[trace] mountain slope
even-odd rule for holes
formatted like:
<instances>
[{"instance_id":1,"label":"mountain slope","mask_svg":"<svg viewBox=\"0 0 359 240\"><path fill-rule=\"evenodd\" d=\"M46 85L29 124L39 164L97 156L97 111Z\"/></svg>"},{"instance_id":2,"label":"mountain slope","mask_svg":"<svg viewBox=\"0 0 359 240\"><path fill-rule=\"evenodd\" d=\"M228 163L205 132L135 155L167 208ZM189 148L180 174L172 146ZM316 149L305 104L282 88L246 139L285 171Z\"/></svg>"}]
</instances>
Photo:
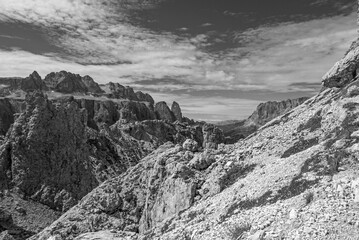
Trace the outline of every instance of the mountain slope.
<instances>
[{"instance_id":1,"label":"mountain slope","mask_svg":"<svg viewBox=\"0 0 359 240\"><path fill-rule=\"evenodd\" d=\"M323 89L319 94L298 107L266 124L250 137L233 145L222 145L216 150L209 152L183 146L164 145L119 177L105 182L86 196L82 201L47 228L31 239L46 239L52 235L60 239L88 239L92 236L102 236L130 235L132 230L131 239L347 239L356 239L359 233L359 214L357 210L359 202L359 167L358 163L359 137L359 80L352 78L339 87ZM329 73L323 81L327 82L333 79L340 82L343 75L350 74L340 61L338 69L344 69L345 73L339 70ZM358 47L353 47L347 54L345 64L357 65Z\"/></svg>"},{"instance_id":2,"label":"mountain slope","mask_svg":"<svg viewBox=\"0 0 359 240\"><path fill-rule=\"evenodd\" d=\"M290 99L278 102L274 101L271 101L259 104L256 109L252 114L252 115L245 120L234 121L227 123L226 122L222 123L216 124L223 132L226 139L226 143L234 143L241 139L246 137L253 133L261 126L262 126L271 120L290 111L304 102L309 98L306 97L295 99Z\"/></svg>"}]
</instances>

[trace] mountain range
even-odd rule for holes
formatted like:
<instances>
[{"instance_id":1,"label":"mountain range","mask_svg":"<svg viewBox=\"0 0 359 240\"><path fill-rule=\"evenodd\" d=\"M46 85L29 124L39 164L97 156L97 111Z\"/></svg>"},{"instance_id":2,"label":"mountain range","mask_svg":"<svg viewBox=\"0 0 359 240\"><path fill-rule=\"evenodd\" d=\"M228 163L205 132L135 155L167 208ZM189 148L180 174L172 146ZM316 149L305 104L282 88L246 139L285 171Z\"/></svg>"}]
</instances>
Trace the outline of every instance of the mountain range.
<instances>
[{"instance_id":1,"label":"mountain range","mask_svg":"<svg viewBox=\"0 0 359 240\"><path fill-rule=\"evenodd\" d=\"M359 45L355 41L345 55L322 79L323 89L314 97L260 105L252 115L233 129L235 139L232 144L224 144L225 138L220 126L192 120L182 116L180 105L174 102L170 110L165 102L155 103L151 96L116 83L99 85L90 77L64 72L50 73L43 79L35 72L24 78L0 78L1 89L0 140L0 239L62 240L79 239L164 239L200 239L356 239L359 233L359 177L358 156L359 142L359 92L358 67ZM246 125L256 128L238 138L237 129Z\"/></svg>"}]
</instances>

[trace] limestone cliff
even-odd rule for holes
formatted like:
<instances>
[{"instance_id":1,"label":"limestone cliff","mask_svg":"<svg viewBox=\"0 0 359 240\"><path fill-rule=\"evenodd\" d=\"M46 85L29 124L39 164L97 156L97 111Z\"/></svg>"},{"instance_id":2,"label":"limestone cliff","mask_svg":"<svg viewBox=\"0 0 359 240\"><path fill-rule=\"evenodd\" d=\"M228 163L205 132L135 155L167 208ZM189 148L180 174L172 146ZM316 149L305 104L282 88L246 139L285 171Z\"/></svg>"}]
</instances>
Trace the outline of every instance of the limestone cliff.
<instances>
[{"instance_id":1,"label":"limestone cliff","mask_svg":"<svg viewBox=\"0 0 359 240\"><path fill-rule=\"evenodd\" d=\"M226 143L234 143L241 139L246 137L255 132L258 128L262 126L268 122L288 112L298 106L304 102L309 98L306 97L300 97L302 98L283 100L285 101L271 101L259 104L256 109L251 115L251 116L244 120L236 121L226 124L216 124L223 132L226 139Z\"/></svg>"},{"instance_id":2,"label":"limestone cliff","mask_svg":"<svg viewBox=\"0 0 359 240\"><path fill-rule=\"evenodd\" d=\"M47 228L31 239L47 239L51 237L59 239L87 239L92 236L126 236L132 239L196 239L200 240L221 239L356 239L358 235L359 216L357 209L359 198L358 160L359 138L358 120L359 116L359 80L352 78L348 80L346 65L357 65L357 57L351 57L358 51L356 47L349 51L344 61L339 62L329 78L324 78L325 85L334 87L324 89L318 94L297 107L267 123L246 139L233 145L219 145L217 149L198 150L195 143L187 141L182 145L165 144L120 176L105 182L88 194L82 201Z\"/></svg>"}]
</instances>

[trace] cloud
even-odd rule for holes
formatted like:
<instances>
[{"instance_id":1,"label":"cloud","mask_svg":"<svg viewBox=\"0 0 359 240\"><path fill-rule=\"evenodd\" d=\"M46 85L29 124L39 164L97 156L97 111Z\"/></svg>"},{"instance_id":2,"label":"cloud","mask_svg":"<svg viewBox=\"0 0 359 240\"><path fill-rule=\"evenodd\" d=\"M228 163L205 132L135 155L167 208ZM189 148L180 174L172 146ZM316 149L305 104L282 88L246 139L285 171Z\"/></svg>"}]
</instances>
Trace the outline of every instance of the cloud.
<instances>
[{"instance_id":1,"label":"cloud","mask_svg":"<svg viewBox=\"0 0 359 240\"><path fill-rule=\"evenodd\" d=\"M0 34L0 65L7 66L0 69L0 76L25 76L37 69L42 76L50 72L64 70L91 76L100 83L112 81L133 86L139 90L149 91L158 100L175 98L183 105L184 111L192 117L215 119L241 118L251 113L259 101L284 99L295 96L313 95L320 86L321 77L344 53L356 35L356 13L299 22L287 22L261 26L251 29L237 31L213 30L218 24L204 21L196 23L194 27L202 30L195 32L191 26L184 25L180 35L165 31L158 31L133 24L131 10L136 9L152 8L158 3L138 5L139 2L145 3L150 1L123 1L119 6L119 1L61 0L54 1L32 0L20 1L0 0L0 27L5 30ZM225 17L238 14L226 11ZM322 0L315 5L325 4ZM13 26L9 29L2 26Z\"/></svg>"},{"instance_id":2,"label":"cloud","mask_svg":"<svg viewBox=\"0 0 359 240\"><path fill-rule=\"evenodd\" d=\"M202 27L208 27L214 25L211 23L205 23L200 26Z\"/></svg>"},{"instance_id":3,"label":"cloud","mask_svg":"<svg viewBox=\"0 0 359 240\"><path fill-rule=\"evenodd\" d=\"M264 85L266 89L280 92L301 90L306 93L309 89L299 88L294 88L293 83L299 82L320 83L322 76L336 61L340 59L357 35L355 20L356 12L347 16L340 16L315 20L299 23L287 23L274 26L263 27L235 34L234 38L238 43L242 43L243 47L232 48L231 50L223 51L219 57L224 65L223 70L236 69L230 73L241 78L236 80L241 83Z\"/></svg>"}]
</instances>

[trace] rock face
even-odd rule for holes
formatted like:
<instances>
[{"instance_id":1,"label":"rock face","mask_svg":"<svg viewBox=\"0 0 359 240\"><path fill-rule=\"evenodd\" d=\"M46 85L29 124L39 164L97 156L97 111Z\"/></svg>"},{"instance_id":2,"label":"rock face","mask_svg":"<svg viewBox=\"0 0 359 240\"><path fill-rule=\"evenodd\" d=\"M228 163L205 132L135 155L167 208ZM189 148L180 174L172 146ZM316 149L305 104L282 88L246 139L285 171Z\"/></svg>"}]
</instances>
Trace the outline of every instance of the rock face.
<instances>
[{"instance_id":1,"label":"rock face","mask_svg":"<svg viewBox=\"0 0 359 240\"><path fill-rule=\"evenodd\" d=\"M287 113L304 102L309 99L306 96L301 98L284 100L279 102L273 101L262 103L258 105L256 109L248 119L240 121L236 121L225 124L219 124L217 125L223 132L226 139L225 142L228 143L234 143L241 139L242 139L257 131L257 129L270 121L282 115Z\"/></svg>"},{"instance_id":2,"label":"rock face","mask_svg":"<svg viewBox=\"0 0 359 240\"><path fill-rule=\"evenodd\" d=\"M47 90L47 88L40 76L35 70L34 72L27 77L25 78L0 78L0 94L4 96L8 95L12 91L19 90L28 91L43 90Z\"/></svg>"},{"instance_id":3,"label":"rock face","mask_svg":"<svg viewBox=\"0 0 359 240\"><path fill-rule=\"evenodd\" d=\"M67 208L75 203L77 199L81 199L85 194L99 184L96 178L87 170L90 166L90 161L85 157L89 155L86 146L86 111L81 111L74 102L67 103L62 105L55 105L50 102L41 94L36 94L28 100L28 106L25 113L21 114L17 119L3 145L0 147L1 165L3 168L3 172L11 171L12 178L7 180L17 187L27 195L39 201L50 205L55 208Z\"/></svg>"},{"instance_id":4,"label":"rock face","mask_svg":"<svg viewBox=\"0 0 359 240\"><path fill-rule=\"evenodd\" d=\"M0 143L0 189L17 188L26 197L47 205L54 209L62 211L69 209L101 182L125 172L128 168L137 164L139 160L166 142L182 143L187 139L193 139L202 145L203 139L201 127L197 125L192 126L178 122L174 124L167 121L158 120L153 110L150 103L123 101L118 102L83 99L76 99L72 97L66 97L48 100L46 96L39 92L35 92L26 99L26 109L22 110L21 104L16 101L11 103L5 99L0 101L0 121L3 134L8 133ZM19 115L14 122L14 111Z\"/></svg>"},{"instance_id":5,"label":"rock face","mask_svg":"<svg viewBox=\"0 0 359 240\"><path fill-rule=\"evenodd\" d=\"M95 232L102 234L114 231L134 232L133 239L159 239L163 240L182 239L214 240L223 239L356 239L359 233L359 215L357 211L358 194L359 108L359 97L352 89L359 86L359 80L355 80L338 87L324 89L316 96L283 115L276 118L263 126L255 133L244 140L232 145L218 145L216 149L209 148L195 152L189 148L169 143L163 145L120 176L106 181L87 195L74 207L39 234L35 235L32 239L47 239L52 236L61 239L72 239L78 236L94 236ZM338 66L339 71L332 76L333 82L342 82L340 77L345 75L345 67ZM216 136L216 130L209 125L204 127L210 136ZM217 138L204 136L203 142Z\"/></svg>"},{"instance_id":6,"label":"rock face","mask_svg":"<svg viewBox=\"0 0 359 240\"><path fill-rule=\"evenodd\" d=\"M175 102L172 103L171 110L173 113L177 121L182 122L182 112L180 106L177 102L173 101Z\"/></svg>"},{"instance_id":7,"label":"rock face","mask_svg":"<svg viewBox=\"0 0 359 240\"><path fill-rule=\"evenodd\" d=\"M138 160L153 150L154 145L144 147L137 141L130 136L125 136L120 133L112 138L106 132L100 133L87 127L88 116L86 108L80 108L77 102L72 98L50 101L42 93L37 93L27 99L27 108L16 120L0 149L0 164L2 187L18 187L26 196L59 210L65 210L73 205L101 182L110 177L116 176L124 171L130 166L136 164ZM7 128L9 123L1 125Z\"/></svg>"},{"instance_id":8,"label":"rock face","mask_svg":"<svg viewBox=\"0 0 359 240\"><path fill-rule=\"evenodd\" d=\"M336 63L323 77L322 82L324 86L330 88L335 87L339 87L339 88L344 86L353 80L357 78L359 71L359 67L358 63L359 57L359 50L358 45L359 41L357 39L351 46L347 52L345 57Z\"/></svg>"},{"instance_id":9,"label":"rock face","mask_svg":"<svg viewBox=\"0 0 359 240\"><path fill-rule=\"evenodd\" d=\"M137 165L128 172L120 177L106 182L82 200L81 204L68 212L66 217L63 217L58 220L64 228L60 229L59 233L65 237L70 238L76 234L70 229L74 229L73 224L69 219L72 217L85 220L82 223L78 222L76 228L82 231L92 228L96 231L107 228L110 229L115 228L119 230L144 232L159 224L164 220L172 217L180 212L189 208L195 200L196 190L199 186L199 180L195 177L196 171L186 165L192 156L182 150L181 146L176 146L171 143L167 143L144 159ZM52 225L40 235L33 239L46 239L53 230ZM100 221L97 221L96 225L90 225L89 219L97 216L98 213L102 216ZM146 169L153 169L147 172Z\"/></svg>"},{"instance_id":10,"label":"rock face","mask_svg":"<svg viewBox=\"0 0 359 240\"><path fill-rule=\"evenodd\" d=\"M5 135L10 127L10 126L14 121L14 114L15 112L11 104L8 99L0 99L0 135Z\"/></svg>"},{"instance_id":11,"label":"rock face","mask_svg":"<svg viewBox=\"0 0 359 240\"><path fill-rule=\"evenodd\" d=\"M153 100L152 96L147 93L144 93L140 91L138 91L134 94L136 94L137 98L139 101L143 101L151 103L152 105L154 104L154 100Z\"/></svg>"},{"instance_id":12,"label":"rock face","mask_svg":"<svg viewBox=\"0 0 359 240\"><path fill-rule=\"evenodd\" d=\"M125 99L133 100L137 101L139 100L133 89L133 88L127 86L127 87L120 85L122 84L116 83L111 82L107 84L103 87L107 90L104 91L108 94L106 96L110 98Z\"/></svg>"},{"instance_id":13,"label":"rock face","mask_svg":"<svg viewBox=\"0 0 359 240\"><path fill-rule=\"evenodd\" d=\"M35 70L34 72L24 79L21 84L21 89L25 91L43 90L47 90L47 88L40 76Z\"/></svg>"},{"instance_id":14,"label":"rock face","mask_svg":"<svg viewBox=\"0 0 359 240\"><path fill-rule=\"evenodd\" d=\"M76 99L75 101L77 102L80 108L85 108L88 113L88 124L97 125L104 123L108 125L112 125L119 120L134 121L153 120L157 118L156 115L152 109L152 105L148 106L144 103L140 102L128 101L115 102L110 100L104 101L95 100L89 99Z\"/></svg>"},{"instance_id":15,"label":"rock face","mask_svg":"<svg viewBox=\"0 0 359 240\"><path fill-rule=\"evenodd\" d=\"M204 124L202 128L203 134L203 139L204 137L203 143L203 147L206 148L210 148L217 149L218 145L218 144L223 143L224 139L223 133L220 129L216 127L212 124Z\"/></svg>"},{"instance_id":16,"label":"rock face","mask_svg":"<svg viewBox=\"0 0 359 240\"><path fill-rule=\"evenodd\" d=\"M271 101L259 104L256 109L253 113L248 119L247 122L253 123L254 125L261 126L265 124L275 118L288 112L294 108L298 106L304 102L309 99L306 97L301 97L303 98L291 99L290 99L278 102L275 101Z\"/></svg>"},{"instance_id":17,"label":"rock face","mask_svg":"<svg viewBox=\"0 0 359 240\"><path fill-rule=\"evenodd\" d=\"M85 76L81 78L82 82L83 82L87 89L87 92L96 93L102 93L104 92L99 86L90 76L86 75Z\"/></svg>"},{"instance_id":18,"label":"rock face","mask_svg":"<svg viewBox=\"0 0 359 240\"><path fill-rule=\"evenodd\" d=\"M81 76L79 75L64 71L59 71L61 72L53 72L49 74L45 77L44 81L47 87L52 90L62 93L85 93L88 91L86 86L82 80Z\"/></svg>"},{"instance_id":19,"label":"rock face","mask_svg":"<svg viewBox=\"0 0 359 240\"><path fill-rule=\"evenodd\" d=\"M155 107L155 111L159 120L160 119L166 120L170 122L174 122L176 119L173 113L169 108L166 103L167 102L162 101L157 103L156 103Z\"/></svg>"}]
</instances>

